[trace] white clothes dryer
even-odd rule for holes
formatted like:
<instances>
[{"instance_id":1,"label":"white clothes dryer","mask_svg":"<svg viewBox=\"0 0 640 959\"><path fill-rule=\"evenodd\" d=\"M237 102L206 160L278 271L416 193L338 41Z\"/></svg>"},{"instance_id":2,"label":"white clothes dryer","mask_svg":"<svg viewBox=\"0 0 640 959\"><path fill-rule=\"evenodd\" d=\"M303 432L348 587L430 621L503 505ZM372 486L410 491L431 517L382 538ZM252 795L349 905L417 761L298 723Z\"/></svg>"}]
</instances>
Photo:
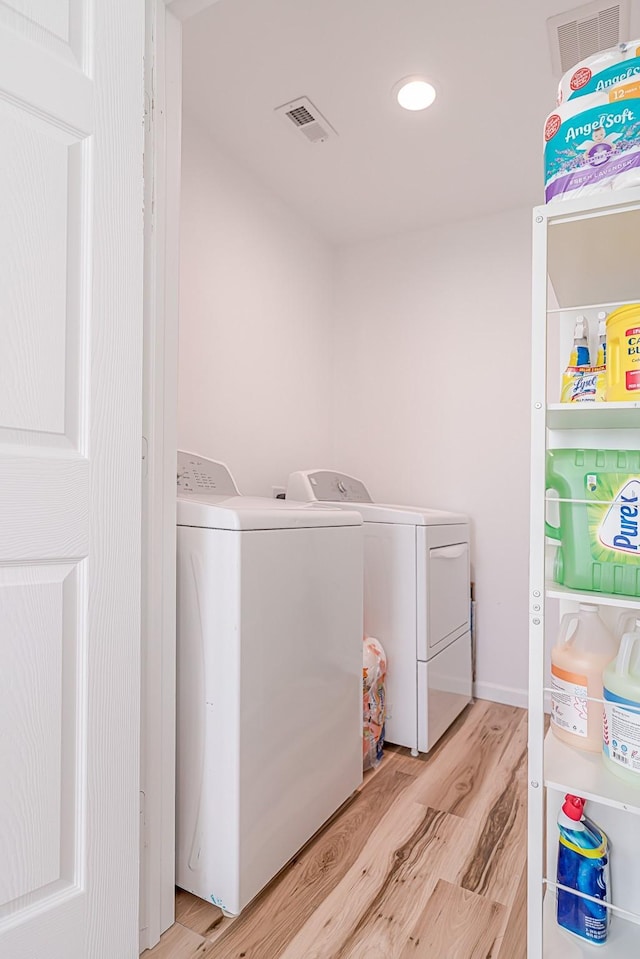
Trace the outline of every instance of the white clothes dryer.
<instances>
[{"instance_id":1,"label":"white clothes dryer","mask_svg":"<svg viewBox=\"0 0 640 959\"><path fill-rule=\"evenodd\" d=\"M264 887L362 782L362 521L359 513L241 496L225 465L182 451L178 455L177 550L178 554L177 603L177 885L235 915Z\"/></svg>"},{"instance_id":2,"label":"white clothes dryer","mask_svg":"<svg viewBox=\"0 0 640 959\"><path fill-rule=\"evenodd\" d=\"M472 698L472 659L470 625L470 570L468 517L462 514L415 507L374 503L363 481L332 470L297 471L288 478L287 499L336 505L360 511L364 524L364 633L378 638L388 657L386 740L410 748L413 754L428 752Z\"/></svg>"}]
</instances>

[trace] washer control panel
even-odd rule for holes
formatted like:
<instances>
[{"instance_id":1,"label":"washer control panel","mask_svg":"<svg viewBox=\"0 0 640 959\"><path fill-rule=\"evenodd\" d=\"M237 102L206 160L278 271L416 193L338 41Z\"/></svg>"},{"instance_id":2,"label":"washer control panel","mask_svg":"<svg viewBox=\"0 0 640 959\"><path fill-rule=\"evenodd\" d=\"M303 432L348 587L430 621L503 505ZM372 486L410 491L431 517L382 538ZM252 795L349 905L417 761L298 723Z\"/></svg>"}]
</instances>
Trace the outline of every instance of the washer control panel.
<instances>
[{"instance_id":1,"label":"washer control panel","mask_svg":"<svg viewBox=\"0 0 640 959\"><path fill-rule=\"evenodd\" d=\"M209 460L192 453L178 450L177 459L177 489L179 495L192 494L196 495L211 494L222 496L238 496L239 492L232 476L226 465L220 462Z\"/></svg>"},{"instance_id":2,"label":"washer control panel","mask_svg":"<svg viewBox=\"0 0 640 959\"><path fill-rule=\"evenodd\" d=\"M372 503L372 498L363 482L346 474L328 470L296 472L290 475L287 490L287 499L305 501L359 503Z\"/></svg>"}]
</instances>

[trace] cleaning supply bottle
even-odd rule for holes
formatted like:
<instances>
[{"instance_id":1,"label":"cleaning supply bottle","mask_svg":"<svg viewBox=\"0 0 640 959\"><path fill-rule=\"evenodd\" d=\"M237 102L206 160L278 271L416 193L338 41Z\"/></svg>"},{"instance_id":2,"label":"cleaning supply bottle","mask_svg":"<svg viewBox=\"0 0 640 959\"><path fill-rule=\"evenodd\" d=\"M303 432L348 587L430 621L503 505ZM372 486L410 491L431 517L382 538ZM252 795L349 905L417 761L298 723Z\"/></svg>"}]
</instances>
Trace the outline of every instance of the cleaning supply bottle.
<instances>
[{"instance_id":1,"label":"cleaning supply bottle","mask_svg":"<svg viewBox=\"0 0 640 959\"><path fill-rule=\"evenodd\" d=\"M606 322L607 346L606 397L608 402L640 401L640 302L623 306L610 313Z\"/></svg>"},{"instance_id":2,"label":"cleaning supply bottle","mask_svg":"<svg viewBox=\"0 0 640 959\"><path fill-rule=\"evenodd\" d=\"M546 487L557 494L559 526L545 522L546 535L559 543L553 568L553 579L559 584L577 590L640 597L640 450L572 449L548 449Z\"/></svg>"},{"instance_id":3,"label":"cleaning supply bottle","mask_svg":"<svg viewBox=\"0 0 640 959\"><path fill-rule=\"evenodd\" d=\"M589 335L587 318L583 315L578 315L575 323L573 344L568 365L563 375L561 395L561 402L591 402L595 400L595 376L590 375Z\"/></svg>"},{"instance_id":4,"label":"cleaning supply bottle","mask_svg":"<svg viewBox=\"0 0 640 959\"><path fill-rule=\"evenodd\" d=\"M603 696L602 677L603 670L615 658L618 648L617 641L599 615L598 606L580 602L578 611L566 614L561 621L557 641L551 652L551 729L558 738L577 748L599 753L602 748L602 710L601 701Z\"/></svg>"},{"instance_id":5,"label":"cleaning supply bottle","mask_svg":"<svg viewBox=\"0 0 640 959\"><path fill-rule=\"evenodd\" d=\"M598 367L606 367L606 325L607 315L605 311L600 311L597 316L598 322L598 349L596 365Z\"/></svg>"},{"instance_id":6,"label":"cleaning supply bottle","mask_svg":"<svg viewBox=\"0 0 640 959\"><path fill-rule=\"evenodd\" d=\"M612 772L640 788L640 617L633 624L633 628L622 636L618 656L604 669L603 678L604 713L603 720L603 755L605 763Z\"/></svg>"},{"instance_id":7,"label":"cleaning supply bottle","mask_svg":"<svg viewBox=\"0 0 640 959\"><path fill-rule=\"evenodd\" d=\"M595 398L597 402L602 402L606 400L606 321L607 315L605 311L600 311L597 316L598 322L598 347L596 365L593 371L596 375Z\"/></svg>"},{"instance_id":8,"label":"cleaning supply bottle","mask_svg":"<svg viewBox=\"0 0 640 959\"><path fill-rule=\"evenodd\" d=\"M583 315L577 315L574 331L574 340L572 350L570 357L569 366L577 368L586 367L590 366L589 340L588 319Z\"/></svg>"},{"instance_id":9,"label":"cleaning supply bottle","mask_svg":"<svg viewBox=\"0 0 640 959\"><path fill-rule=\"evenodd\" d=\"M610 893L608 851L608 839L601 829L583 814L585 799L567 793L564 803L558 816L559 842L557 866L557 883L604 902L610 902ZM558 924L575 935L592 944L604 944L607 939L609 919L607 906L575 895L563 889L557 889L556 899Z\"/></svg>"}]
</instances>

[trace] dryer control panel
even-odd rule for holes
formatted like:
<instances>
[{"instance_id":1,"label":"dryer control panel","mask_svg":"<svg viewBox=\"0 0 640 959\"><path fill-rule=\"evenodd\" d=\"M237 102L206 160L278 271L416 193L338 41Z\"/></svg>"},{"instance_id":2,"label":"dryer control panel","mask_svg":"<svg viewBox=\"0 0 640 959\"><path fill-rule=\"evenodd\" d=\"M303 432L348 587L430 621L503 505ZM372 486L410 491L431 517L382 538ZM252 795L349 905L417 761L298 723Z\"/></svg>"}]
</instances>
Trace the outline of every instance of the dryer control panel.
<instances>
[{"instance_id":1,"label":"dryer control panel","mask_svg":"<svg viewBox=\"0 0 640 959\"><path fill-rule=\"evenodd\" d=\"M177 458L177 487L178 495L191 494L195 495L210 494L222 496L238 496L239 492L235 482L227 466L223 463L206 459L195 454L183 451L178 451Z\"/></svg>"},{"instance_id":2,"label":"dryer control panel","mask_svg":"<svg viewBox=\"0 0 640 959\"><path fill-rule=\"evenodd\" d=\"M287 488L287 499L309 502L317 501L322 502L368 503L373 502L368 490L363 482L346 474L328 470L294 472L290 475Z\"/></svg>"}]
</instances>

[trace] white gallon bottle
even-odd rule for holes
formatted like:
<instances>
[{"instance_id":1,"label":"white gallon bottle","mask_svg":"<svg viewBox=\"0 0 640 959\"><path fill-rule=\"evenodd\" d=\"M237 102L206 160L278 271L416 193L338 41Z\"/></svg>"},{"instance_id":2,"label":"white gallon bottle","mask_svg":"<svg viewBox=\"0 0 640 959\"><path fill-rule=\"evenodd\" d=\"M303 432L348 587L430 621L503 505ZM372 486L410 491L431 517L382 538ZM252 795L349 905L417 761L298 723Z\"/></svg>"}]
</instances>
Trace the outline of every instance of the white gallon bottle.
<instances>
[{"instance_id":1,"label":"white gallon bottle","mask_svg":"<svg viewBox=\"0 0 640 959\"><path fill-rule=\"evenodd\" d=\"M617 775L640 787L640 619L636 619L631 630L623 635L617 657L605 668L603 676L604 696L603 741L603 757L608 768Z\"/></svg>"},{"instance_id":2,"label":"white gallon bottle","mask_svg":"<svg viewBox=\"0 0 640 959\"><path fill-rule=\"evenodd\" d=\"M601 701L603 696L602 675L605 668L615 657L618 650L618 643L600 616L596 605L581 603L577 612L568 613L561 620L557 641L551 652L551 729L558 738L580 749L598 752L602 750L602 708Z\"/></svg>"}]
</instances>

